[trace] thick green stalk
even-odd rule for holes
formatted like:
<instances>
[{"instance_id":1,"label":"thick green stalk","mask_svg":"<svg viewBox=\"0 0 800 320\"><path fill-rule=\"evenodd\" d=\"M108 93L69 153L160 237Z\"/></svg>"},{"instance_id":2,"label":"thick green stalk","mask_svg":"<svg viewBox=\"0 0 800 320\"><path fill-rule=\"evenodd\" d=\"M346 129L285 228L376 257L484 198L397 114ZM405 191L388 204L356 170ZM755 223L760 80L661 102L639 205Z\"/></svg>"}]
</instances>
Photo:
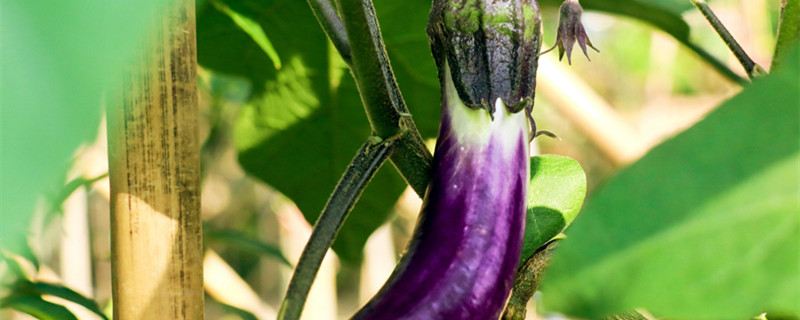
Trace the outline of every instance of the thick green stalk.
<instances>
[{"instance_id":1,"label":"thick green stalk","mask_svg":"<svg viewBox=\"0 0 800 320\"><path fill-rule=\"evenodd\" d=\"M746 71L750 79L765 75L766 73L763 68L757 64L748 56L744 50L730 33L724 25L713 12L704 0L691 0L692 2L698 9L712 26L728 47Z\"/></svg>"},{"instance_id":2,"label":"thick green stalk","mask_svg":"<svg viewBox=\"0 0 800 320\"><path fill-rule=\"evenodd\" d=\"M356 80L365 110L375 135L384 139L392 136L403 135L390 158L392 162L418 195L423 196L430 177L430 165L432 158L412 120L398 87L385 50L372 2L368 0L340 0L339 4L350 45L352 58L351 70Z\"/></svg>"},{"instance_id":3,"label":"thick green stalk","mask_svg":"<svg viewBox=\"0 0 800 320\"><path fill-rule=\"evenodd\" d=\"M382 139L375 137L370 137L361 147L352 161L334 190L313 229L311 236L302 253L292 277L278 316L278 320L292 320L299 319L309 292L326 252L331 245L344 220L352 209L361 193L392 151L396 139Z\"/></svg>"}]
</instances>

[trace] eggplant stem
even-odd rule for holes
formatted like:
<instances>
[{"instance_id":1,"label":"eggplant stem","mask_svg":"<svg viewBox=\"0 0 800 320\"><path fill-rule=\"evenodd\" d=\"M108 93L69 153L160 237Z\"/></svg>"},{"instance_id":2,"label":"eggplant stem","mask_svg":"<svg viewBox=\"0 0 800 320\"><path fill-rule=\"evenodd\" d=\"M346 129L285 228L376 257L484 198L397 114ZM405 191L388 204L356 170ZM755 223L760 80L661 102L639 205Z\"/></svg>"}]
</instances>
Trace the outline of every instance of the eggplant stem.
<instances>
[{"instance_id":1,"label":"eggplant stem","mask_svg":"<svg viewBox=\"0 0 800 320\"><path fill-rule=\"evenodd\" d=\"M365 110L374 134L384 139L402 133L402 138L397 141L394 152L390 155L390 159L403 177L420 197L423 197L430 179L432 157L413 121L408 115L409 113L394 76L383 42L373 4L370 0L338 0L339 11L346 30L352 57L351 70L357 84Z\"/></svg>"},{"instance_id":2,"label":"eggplant stem","mask_svg":"<svg viewBox=\"0 0 800 320\"><path fill-rule=\"evenodd\" d=\"M722 39L746 71L748 76L751 80L757 77L766 75L766 71L751 59L740 45L714 13L704 0L690 0L703 15Z\"/></svg>"},{"instance_id":3,"label":"eggplant stem","mask_svg":"<svg viewBox=\"0 0 800 320\"><path fill-rule=\"evenodd\" d=\"M327 251L350 211L369 182L392 152L395 144L403 136L391 137L386 139L374 136L370 136L363 144L347 168L328 201L314 227L311 235L301 255L289 284L287 292L278 316L278 320L294 320L299 319L308 296L311 287Z\"/></svg>"},{"instance_id":4,"label":"eggplant stem","mask_svg":"<svg viewBox=\"0 0 800 320\"><path fill-rule=\"evenodd\" d=\"M541 282L543 270L548 266L553 252L557 248L558 238L548 242L541 247L529 258L525 262L518 270L511 296L500 320L520 320L525 319L527 304L537 290Z\"/></svg>"},{"instance_id":5,"label":"eggplant stem","mask_svg":"<svg viewBox=\"0 0 800 320\"><path fill-rule=\"evenodd\" d=\"M333 44L339 54L345 62L349 65L352 63L350 46L344 25L331 3L331 0L307 0L308 3L314 15L328 38Z\"/></svg>"}]
</instances>

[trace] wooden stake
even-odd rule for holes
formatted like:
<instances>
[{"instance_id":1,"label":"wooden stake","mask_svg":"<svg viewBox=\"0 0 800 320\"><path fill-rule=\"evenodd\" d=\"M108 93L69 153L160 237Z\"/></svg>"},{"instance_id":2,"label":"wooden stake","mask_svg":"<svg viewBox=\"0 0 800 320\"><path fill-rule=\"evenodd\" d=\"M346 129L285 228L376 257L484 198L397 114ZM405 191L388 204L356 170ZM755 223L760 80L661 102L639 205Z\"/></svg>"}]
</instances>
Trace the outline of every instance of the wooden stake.
<instances>
[{"instance_id":1,"label":"wooden stake","mask_svg":"<svg viewBox=\"0 0 800 320\"><path fill-rule=\"evenodd\" d=\"M142 40L130 72L123 77L118 94L111 96L108 104L109 170L111 193L112 272L114 319L128 320L187 319L203 319L202 229L200 215L200 173L198 112L195 4L195 0L172 0L153 15L152 29Z\"/></svg>"}]
</instances>

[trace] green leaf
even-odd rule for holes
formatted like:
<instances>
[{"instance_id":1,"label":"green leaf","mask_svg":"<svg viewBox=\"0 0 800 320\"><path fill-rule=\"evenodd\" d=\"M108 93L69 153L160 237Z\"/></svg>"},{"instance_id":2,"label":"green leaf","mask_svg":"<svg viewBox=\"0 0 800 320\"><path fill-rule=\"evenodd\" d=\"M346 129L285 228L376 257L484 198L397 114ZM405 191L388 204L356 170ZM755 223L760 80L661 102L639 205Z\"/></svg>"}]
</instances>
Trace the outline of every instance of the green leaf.
<instances>
[{"instance_id":1,"label":"green leaf","mask_svg":"<svg viewBox=\"0 0 800 320\"><path fill-rule=\"evenodd\" d=\"M251 37L271 60L275 69L280 69L282 64L279 56L261 27L258 23L242 15L231 9L223 3L218 0L212 0L211 2L217 9L231 18L235 24Z\"/></svg>"},{"instance_id":2,"label":"green leaf","mask_svg":"<svg viewBox=\"0 0 800 320\"><path fill-rule=\"evenodd\" d=\"M334 53L305 1L275 1L232 0L223 2L234 10L258 22L275 45L275 49L284 60L284 66L278 71L267 64L259 50L234 24L217 10L200 9L198 20L199 63L219 72L245 76L253 82L254 95L247 105L242 108L235 132L240 164L247 172L270 185L294 201L310 223L315 222L330 194L353 155L371 132L353 80L347 71L347 67ZM392 166L384 166L365 191L334 243L333 248L344 262L355 263L361 259L364 244L370 233L384 222L405 186L404 182Z\"/></svg>"},{"instance_id":3,"label":"green leaf","mask_svg":"<svg viewBox=\"0 0 800 320\"><path fill-rule=\"evenodd\" d=\"M277 246L270 245L247 236L241 233L228 231L207 231L205 234L206 239L210 241L215 241L224 243L230 246L234 247L260 255L271 257L276 259L287 266L292 267L292 265Z\"/></svg>"},{"instance_id":4,"label":"green leaf","mask_svg":"<svg viewBox=\"0 0 800 320\"><path fill-rule=\"evenodd\" d=\"M587 318L596 318L613 313L643 308L658 316L698 319L723 319L746 318L765 312L800 315L797 303L800 299L800 208L797 200L800 156L796 137L800 129L800 52L795 48L785 69L755 82L690 129L654 149L638 162L621 172L593 196L557 252L543 285L545 308Z\"/></svg>"},{"instance_id":5,"label":"green leaf","mask_svg":"<svg viewBox=\"0 0 800 320\"><path fill-rule=\"evenodd\" d=\"M14 295L0 300L0 308L7 308L16 310L30 315L38 319L45 320L77 320L76 316L64 306L44 300L41 296L35 295Z\"/></svg>"},{"instance_id":6,"label":"green leaf","mask_svg":"<svg viewBox=\"0 0 800 320\"><path fill-rule=\"evenodd\" d=\"M525 262L538 248L564 231L575 218L580 210L586 193L586 175L578 162L570 158L556 155L543 155L531 157L531 177L528 194L526 227L522 255L521 264Z\"/></svg>"},{"instance_id":7,"label":"green leaf","mask_svg":"<svg viewBox=\"0 0 800 320\"><path fill-rule=\"evenodd\" d=\"M93 312L102 318L107 320L108 319L98 305L97 302L92 299L88 298L73 290L64 286L57 284L42 282L35 282L24 284L25 286L29 286L39 294L44 295L52 295L75 303L82 306L88 310Z\"/></svg>"},{"instance_id":8,"label":"green leaf","mask_svg":"<svg viewBox=\"0 0 800 320\"><path fill-rule=\"evenodd\" d=\"M0 280L5 280L8 278L31 279L35 277L39 269L39 261L28 247L25 245L26 250L21 253L14 252L0 248L0 257L5 264L6 268L0 268L4 272L0 274Z\"/></svg>"}]
</instances>

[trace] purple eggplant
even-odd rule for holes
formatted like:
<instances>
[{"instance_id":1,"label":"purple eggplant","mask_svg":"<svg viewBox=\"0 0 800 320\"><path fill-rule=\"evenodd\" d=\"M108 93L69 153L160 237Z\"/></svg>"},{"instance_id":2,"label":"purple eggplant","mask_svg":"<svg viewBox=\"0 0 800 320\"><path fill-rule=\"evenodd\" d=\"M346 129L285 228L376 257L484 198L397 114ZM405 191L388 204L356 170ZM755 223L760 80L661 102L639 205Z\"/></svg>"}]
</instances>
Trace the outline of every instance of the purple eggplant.
<instances>
[{"instance_id":1,"label":"purple eggplant","mask_svg":"<svg viewBox=\"0 0 800 320\"><path fill-rule=\"evenodd\" d=\"M498 319L511 290L520 256L525 225L525 203L529 173L528 138L528 126L524 112L511 114L499 98L492 118L485 109L471 109L461 101L449 76L447 74L440 130L433 161L433 174L412 240L394 272L380 291L352 319Z\"/></svg>"}]
</instances>

